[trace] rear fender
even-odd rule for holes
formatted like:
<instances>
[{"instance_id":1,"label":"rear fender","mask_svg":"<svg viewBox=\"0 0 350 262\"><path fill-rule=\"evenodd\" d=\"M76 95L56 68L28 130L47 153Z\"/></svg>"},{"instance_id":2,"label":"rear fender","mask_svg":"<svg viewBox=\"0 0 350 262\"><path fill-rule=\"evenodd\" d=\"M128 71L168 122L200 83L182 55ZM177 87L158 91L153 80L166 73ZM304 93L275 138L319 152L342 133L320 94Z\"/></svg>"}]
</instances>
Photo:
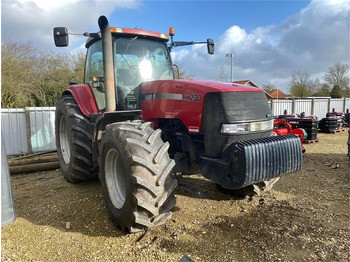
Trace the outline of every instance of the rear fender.
<instances>
[{"instance_id":1,"label":"rear fender","mask_svg":"<svg viewBox=\"0 0 350 262\"><path fill-rule=\"evenodd\" d=\"M71 94L77 103L79 107L82 112L86 117L90 118L91 114L99 112L93 93L89 85L83 84L79 85L72 85L68 86L66 90L63 93L63 95L67 94Z\"/></svg>"}]
</instances>

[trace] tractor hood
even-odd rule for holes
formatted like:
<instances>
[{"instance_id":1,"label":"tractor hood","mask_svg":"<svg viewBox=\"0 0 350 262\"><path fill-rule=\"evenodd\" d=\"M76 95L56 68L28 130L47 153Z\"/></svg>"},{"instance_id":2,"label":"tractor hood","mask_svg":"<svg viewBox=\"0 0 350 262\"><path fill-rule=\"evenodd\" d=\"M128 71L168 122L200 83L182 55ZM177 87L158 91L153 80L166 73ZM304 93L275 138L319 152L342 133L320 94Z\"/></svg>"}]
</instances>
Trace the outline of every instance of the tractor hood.
<instances>
[{"instance_id":1,"label":"tractor hood","mask_svg":"<svg viewBox=\"0 0 350 262\"><path fill-rule=\"evenodd\" d=\"M176 93L187 94L196 90L202 95L207 93L214 92L263 92L262 89L249 86L219 82L214 81L202 80L156 80L158 81L147 82L142 84L142 94L158 93L159 92L163 93L165 92Z\"/></svg>"},{"instance_id":2,"label":"tractor hood","mask_svg":"<svg viewBox=\"0 0 350 262\"><path fill-rule=\"evenodd\" d=\"M141 93L141 106L144 120L153 122L156 128L158 119L178 119L182 121L189 133L200 133L202 129L202 120L210 119L213 120L212 115L217 113L225 121L243 121L262 120L266 118L266 115L271 115L264 91L262 89L248 86L211 81L195 80L156 80L158 81L147 82L142 84ZM218 116L215 115L216 121Z\"/></svg>"}]
</instances>

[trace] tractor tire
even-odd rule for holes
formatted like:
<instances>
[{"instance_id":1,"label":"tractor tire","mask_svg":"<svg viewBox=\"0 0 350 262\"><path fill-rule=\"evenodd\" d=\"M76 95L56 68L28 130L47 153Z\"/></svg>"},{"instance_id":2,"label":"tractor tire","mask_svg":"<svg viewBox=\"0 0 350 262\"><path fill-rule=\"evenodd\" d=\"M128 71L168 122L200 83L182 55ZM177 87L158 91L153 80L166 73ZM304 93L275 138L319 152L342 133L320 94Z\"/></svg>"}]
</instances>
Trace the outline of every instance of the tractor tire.
<instances>
[{"instance_id":1,"label":"tractor tire","mask_svg":"<svg viewBox=\"0 0 350 262\"><path fill-rule=\"evenodd\" d=\"M92 143L89 132L90 120L82 113L73 97L69 95L65 95L57 102L56 109L55 130L57 151L61 170L65 178L70 182L75 183L96 179L98 176L98 170L93 168L92 151Z\"/></svg>"},{"instance_id":2,"label":"tractor tire","mask_svg":"<svg viewBox=\"0 0 350 262\"><path fill-rule=\"evenodd\" d=\"M216 184L217 189L221 192L235 197L238 198L244 198L248 196L251 197L258 196L262 194L271 190L276 182L279 180L279 177L271 179L270 180L261 182L241 188L237 189L227 189L218 184Z\"/></svg>"},{"instance_id":3,"label":"tractor tire","mask_svg":"<svg viewBox=\"0 0 350 262\"><path fill-rule=\"evenodd\" d=\"M161 137L161 133L160 129L154 130L149 122L144 123L139 120L134 121L120 122L107 125L101 140L99 164L100 168L100 178L103 195L113 223L125 233L132 233L157 226L162 224L171 217L171 209L176 205L176 199L174 195L174 190L177 185L177 181L172 174L172 170L175 164L174 160L171 160L168 154L169 142L164 143Z\"/></svg>"}]
</instances>

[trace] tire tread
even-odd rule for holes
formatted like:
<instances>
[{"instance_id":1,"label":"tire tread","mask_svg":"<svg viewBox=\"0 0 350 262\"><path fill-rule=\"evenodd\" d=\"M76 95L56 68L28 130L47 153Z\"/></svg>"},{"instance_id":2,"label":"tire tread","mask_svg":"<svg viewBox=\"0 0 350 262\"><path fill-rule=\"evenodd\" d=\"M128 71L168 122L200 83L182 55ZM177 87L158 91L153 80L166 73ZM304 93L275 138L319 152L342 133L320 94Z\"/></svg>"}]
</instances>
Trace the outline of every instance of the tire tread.
<instances>
[{"instance_id":1,"label":"tire tread","mask_svg":"<svg viewBox=\"0 0 350 262\"><path fill-rule=\"evenodd\" d=\"M117 221L112 217L113 222L124 230L126 226L128 232L133 232L157 226L164 223L167 219L171 217L171 209L175 206L176 202L174 191L177 185L177 181L173 176L172 169L175 164L174 160L171 160L167 152L169 147L169 143L164 143L161 137L161 129L153 130L151 123L136 120L116 123L108 125L102 139L101 148L103 148L104 138L113 136L115 140L125 145L121 147L128 153L126 158L130 167L132 179L132 195L135 200L131 202L135 205L132 209L132 213L133 221L128 221L128 224L124 221Z\"/></svg>"}]
</instances>

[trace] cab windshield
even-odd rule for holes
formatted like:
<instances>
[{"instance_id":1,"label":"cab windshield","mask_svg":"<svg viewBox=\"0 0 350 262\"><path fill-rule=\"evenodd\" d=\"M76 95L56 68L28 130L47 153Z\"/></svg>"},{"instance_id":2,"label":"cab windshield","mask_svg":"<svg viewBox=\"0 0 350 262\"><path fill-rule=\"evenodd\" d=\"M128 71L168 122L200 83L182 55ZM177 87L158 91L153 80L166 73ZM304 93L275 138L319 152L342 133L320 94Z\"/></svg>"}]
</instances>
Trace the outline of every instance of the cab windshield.
<instances>
[{"instance_id":1,"label":"cab windshield","mask_svg":"<svg viewBox=\"0 0 350 262\"><path fill-rule=\"evenodd\" d=\"M140 93L141 83L149 81L174 79L170 56L165 42L156 41L139 37L115 37L113 41L114 59L114 70L117 98L117 110L131 110L140 108ZM102 41L98 40L91 45L88 50L85 69L85 82L91 86L99 109L102 110L105 108L103 60L102 47Z\"/></svg>"},{"instance_id":2,"label":"cab windshield","mask_svg":"<svg viewBox=\"0 0 350 262\"><path fill-rule=\"evenodd\" d=\"M137 100L139 88L142 82L158 80L163 80L174 79L173 70L172 70L170 57L165 43L137 37L128 38L122 37L124 38L114 38L114 46L115 54L114 61L115 75L118 92L118 100L121 102L120 105L126 107L125 109L132 109L132 105L126 101L129 94L130 102L133 95Z\"/></svg>"}]
</instances>

